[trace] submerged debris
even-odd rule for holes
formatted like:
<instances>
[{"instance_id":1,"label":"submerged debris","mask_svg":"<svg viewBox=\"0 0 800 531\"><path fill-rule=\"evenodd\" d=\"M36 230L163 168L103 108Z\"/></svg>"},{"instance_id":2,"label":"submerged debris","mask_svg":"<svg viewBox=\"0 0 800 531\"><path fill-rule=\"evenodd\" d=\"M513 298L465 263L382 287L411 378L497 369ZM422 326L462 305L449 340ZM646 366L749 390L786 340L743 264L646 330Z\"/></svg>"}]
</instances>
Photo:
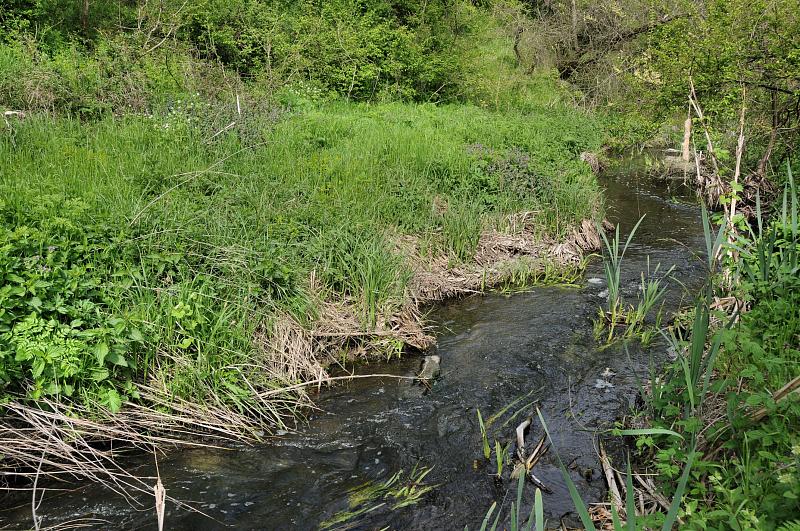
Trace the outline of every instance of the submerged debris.
<instances>
[{"instance_id":1,"label":"submerged debris","mask_svg":"<svg viewBox=\"0 0 800 531\"><path fill-rule=\"evenodd\" d=\"M528 479L537 487L546 493L553 492L533 473L533 468L546 453L550 447L546 443L546 437L543 435L528 456L525 446L525 434L531 424L531 419L529 418L518 425L516 429L517 449L517 457L519 461L515 466L511 475L511 479L519 478L520 474L525 474Z\"/></svg>"},{"instance_id":2,"label":"submerged debris","mask_svg":"<svg viewBox=\"0 0 800 531\"><path fill-rule=\"evenodd\" d=\"M599 378L595 380L595 382L594 387L598 389L606 389L615 388L614 384L606 380L600 379Z\"/></svg>"},{"instance_id":3,"label":"submerged debris","mask_svg":"<svg viewBox=\"0 0 800 531\"><path fill-rule=\"evenodd\" d=\"M429 355L424 358L421 370L418 376L420 379L426 382L430 382L438 377L440 373L440 356L436 355Z\"/></svg>"}]
</instances>

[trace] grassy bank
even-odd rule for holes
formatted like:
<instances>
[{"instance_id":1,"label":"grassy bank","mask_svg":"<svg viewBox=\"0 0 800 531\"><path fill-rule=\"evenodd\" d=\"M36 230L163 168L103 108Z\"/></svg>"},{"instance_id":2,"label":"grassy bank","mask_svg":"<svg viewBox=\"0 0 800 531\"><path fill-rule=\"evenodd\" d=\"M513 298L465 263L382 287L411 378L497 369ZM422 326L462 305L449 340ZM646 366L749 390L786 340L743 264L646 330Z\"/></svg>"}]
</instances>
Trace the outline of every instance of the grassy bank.
<instances>
[{"instance_id":1,"label":"grassy bank","mask_svg":"<svg viewBox=\"0 0 800 531\"><path fill-rule=\"evenodd\" d=\"M6 399L65 400L90 408L98 404L115 411L146 393L201 404L224 406L274 426L295 407L291 392L276 401L271 391L323 374L326 365L361 348L385 355L401 352L406 344L425 346L416 303L436 295L421 293L414 276L443 261L442 270L469 269L491 272L497 263L474 264L490 234L521 235L535 243L565 238L581 220L598 215L598 187L578 153L597 148L600 131L586 116L563 106L544 107L525 113L498 113L472 106L332 103L267 109L244 106L226 131L208 118L217 111L199 102L177 101L168 114L111 117L92 122L35 115L15 123L0 141L2 237L2 392ZM521 225L512 214L529 212ZM544 268L542 259L527 266L532 269Z\"/></svg>"},{"instance_id":2,"label":"grassy bank","mask_svg":"<svg viewBox=\"0 0 800 531\"><path fill-rule=\"evenodd\" d=\"M769 212L760 212L747 230L732 238L723 227L714 245L708 236L711 276L710 284L699 297L695 308L677 320L669 335L678 360L652 379L643 391L644 407L631 422L635 441L641 473L653 474L662 493L675 496L674 507L682 529L795 529L800 508L800 403L797 391L800 383L800 317L798 313L798 200L790 167L786 171L787 187L782 201ZM641 522L658 523L658 517L641 515Z\"/></svg>"}]
</instances>

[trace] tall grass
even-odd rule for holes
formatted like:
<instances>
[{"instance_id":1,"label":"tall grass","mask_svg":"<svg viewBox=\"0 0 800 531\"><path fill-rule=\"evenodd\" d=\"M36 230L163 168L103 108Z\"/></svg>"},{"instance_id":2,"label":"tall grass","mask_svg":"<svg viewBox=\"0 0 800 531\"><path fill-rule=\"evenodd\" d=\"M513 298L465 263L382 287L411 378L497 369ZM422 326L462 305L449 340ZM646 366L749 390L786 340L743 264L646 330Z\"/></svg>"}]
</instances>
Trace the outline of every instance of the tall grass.
<instances>
[{"instance_id":1,"label":"tall grass","mask_svg":"<svg viewBox=\"0 0 800 531\"><path fill-rule=\"evenodd\" d=\"M651 271L650 262L648 256L646 273L642 271L637 305L626 305L621 298L620 289L622 263L626 252L634 237L637 230L644 218L644 215L634 226L621 247L619 225L615 229L615 233L610 240L602 229L598 227L605 249L603 256L603 268L607 286L607 302L606 309L600 311L600 318L595 324L595 333L600 336L607 327L606 343L610 343L614 338L618 328L625 327L621 336L627 340L637 336L645 346L650 342L655 332L653 328L645 326L646 320L654 308L662 301L667 289L666 284L675 267L672 267L659 277L660 263ZM656 330L661 320L661 310L656 312Z\"/></svg>"},{"instance_id":2,"label":"tall grass","mask_svg":"<svg viewBox=\"0 0 800 531\"><path fill-rule=\"evenodd\" d=\"M13 229L27 210L47 196L80 200L91 218L117 237L122 254L94 254L114 265L114 280L102 288L112 294L108 311L131 323L142 337L136 376L160 381L168 392L195 402L219 401L277 423L276 415L253 395L286 384L275 376L296 380L315 360L274 361L253 338L268 333L277 316L286 316L307 327L318 317L319 299L352 303L365 331L387 326L394 311L408 300L409 263L402 256L400 240L407 236L429 241L459 262L471 259L482 229L517 210L543 212L537 226L541 235L562 236L574 222L592 216L600 195L597 184L573 153L575 141L583 149L596 148L600 133L590 119L561 107L542 107L523 113L498 113L475 107L391 104L363 105L334 102L275 118L275 113L256 111L241 126L219 134L206 106L178 104L166 115L108 117L92 122L34 115L14 124L14 136L0 135L0 200L6 228ZM545 193L535 190L523 197L498 185L498 179L478 168L467 147L478 142L500 152L512 145L530 154L530 167L555 187ZM41 214L58 220L58 211ZM569 146L562 140L565 134L574 140Z\"/></svg>"}]
</instances>

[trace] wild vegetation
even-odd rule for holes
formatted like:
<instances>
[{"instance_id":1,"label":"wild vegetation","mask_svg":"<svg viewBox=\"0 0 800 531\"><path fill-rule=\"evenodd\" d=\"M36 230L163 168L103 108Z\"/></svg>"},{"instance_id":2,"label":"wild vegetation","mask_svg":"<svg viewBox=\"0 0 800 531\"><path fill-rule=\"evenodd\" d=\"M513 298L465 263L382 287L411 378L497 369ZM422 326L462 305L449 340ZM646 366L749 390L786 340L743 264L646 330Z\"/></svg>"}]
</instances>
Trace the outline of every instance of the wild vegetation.
<instances>
[{"instance_id":1,"label":"wild vegetation","mask_svg":"<svg viewBox=\"0 0 800 531\"><path fill-rule=\"evenodd\" d=\"M797 247L798 243L797 194L790 171L783 207L776 217L765 223L758 221L756 230L727 244L720 229L716 244L710 246L710 265L714 266L715 255L723 259L723 270L712 270L712 283L699 300L684 328L679 326L669 338L680 358L661 376L652 380L646 395L645 421L664 432L639 436L636 441L637 449L667 485L681 473L676 464L694 460L683 504L687 528L775 529L795 518L800 507L800 478L798 474L798 403L796 390L800 385L798 362L800 331L797 315ZM681 437L671 436L666 430L676 431ZM726 250L737 255L733 261Z\"/></svg>"},{"instance_id":2,"label":"wild vegetation","mask_svg":"<svg viewBox=\"0 0 800 531\"><path fill-rule=\"evenodd\" d=\"M93 428L101 439L110 414L136 431L176 433L193 425L224 437L255 437L281 429L307 406L305 386L326 381L328 366L369 354L390 357L431 344L419 312L423 303L464 292L574 276L581 254L591 247L593 221L601 214L598 185L580 153L599 149L602 130L595 118L569 104L569 90L547 74L530 77L517 69L502 23L487 10L465 2L412 4L379 2L301 3L291 8L280 3L124 3L21 2L1 14L0 103L7 110L0 145L0 275L0 397L4 403L3 434L16 449L5 463L23 476L36 467L40 447L64 449L45 431L17 432L19 425L60 423L59 434L74 428L73 414L88 420L79 429L89 442ZM141 406L165 417L140 417ZM66 451L55 458L78 459L79 452ZM94 475L90 456L82 461Z\"/></svg>"},{"instance_id":3,"label":"wild vegetation","mask_svg":"<svg viewBox=\"0 0 800 531\"><path fill-rule=\"evenodd\" d=\"M663 371L656 369L643 389L644 408L635 421L620 432L635 439L640 469L657 475L663 498L645 515L637 508L636 526L671 528L670 515L685 529L791 529L798 510L798 353L800 342L794 309L796 293L797 195L791 172L797 173L796 150L800 119L800 73L797 6L792 2L709 2L557 2L536 4L533 19L517 18L518 56L532 66L550 65L582 90L585 102L607 117L611 147L640 143L679 149L684 179L696 187L711 210L707 250L710 279L695 308L666 333L678 360ZM606 266L610 285L620 253L619 236L606 241ZM612 339L618 319L606 317L602 327ZM608 317L621 313L610 288Z\"/></svg>"},{"instance_id":4,"label":"wild vegetation","mask_svg":"<svg viewBox=\"0 0 800 531\"><path fill-rule=\"evenodd\" d=\"M620 148L634 145L679 148L682 172L709 206L709 284L693 310L667 334L679 359L643 386L644 408L634 424L619 432L635 441L634 468L651 462L658 488L675 500L636 524L706 528L780 528L798 514L798 330L796 149L800 125L800 11L792 0L546 0L297 0L222 1L9 0L0 13L0 292L0 433L15 441L12 471L30 475L50 434L82 441L123 420L141 433L165 428L144 410L183 428L202 418L201 430L231 437L267 434L302 412L305 384L324 381L328 365L369 353L390 356L430 344L420 316L421 304L471 290L553 279L574 279L581 254L602 243L594 227L602 218L600 192L592 173ZM604 339L658 340L646 318L657 310L664 285L643 275L639 304L626 306L613 288L626 247L618 233L604 241L609 295L597 326ZM386 483L366 500L406 499ZM21 426L38 426L41 438L19 442ZM495 440L495 466L500 476L508 452ZM85 463L91 463L92 442L80 443ZM616 516L637 523L629 503ZM483 450L488 460L493 450L484 429Z\"/></svg>"}]
</instances>

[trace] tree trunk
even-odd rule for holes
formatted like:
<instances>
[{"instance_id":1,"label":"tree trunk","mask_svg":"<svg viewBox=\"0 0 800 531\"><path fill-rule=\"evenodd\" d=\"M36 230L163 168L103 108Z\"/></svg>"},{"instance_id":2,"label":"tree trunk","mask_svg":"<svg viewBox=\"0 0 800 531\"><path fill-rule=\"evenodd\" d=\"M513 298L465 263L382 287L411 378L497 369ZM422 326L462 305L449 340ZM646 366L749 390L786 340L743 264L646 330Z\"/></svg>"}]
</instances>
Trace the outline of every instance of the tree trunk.
<instances>
[{"instance_id":1,"label":"tree trunk","mask_svg":"<svg viewBox=\"0 0 800 531\"><path fill-rule=\"evenodd\" d=\"M89 5L89 0L83 0L81 15L81 24L82 30L85 36L88 36L88 27Z\"/></svg>"}]
</instances>

